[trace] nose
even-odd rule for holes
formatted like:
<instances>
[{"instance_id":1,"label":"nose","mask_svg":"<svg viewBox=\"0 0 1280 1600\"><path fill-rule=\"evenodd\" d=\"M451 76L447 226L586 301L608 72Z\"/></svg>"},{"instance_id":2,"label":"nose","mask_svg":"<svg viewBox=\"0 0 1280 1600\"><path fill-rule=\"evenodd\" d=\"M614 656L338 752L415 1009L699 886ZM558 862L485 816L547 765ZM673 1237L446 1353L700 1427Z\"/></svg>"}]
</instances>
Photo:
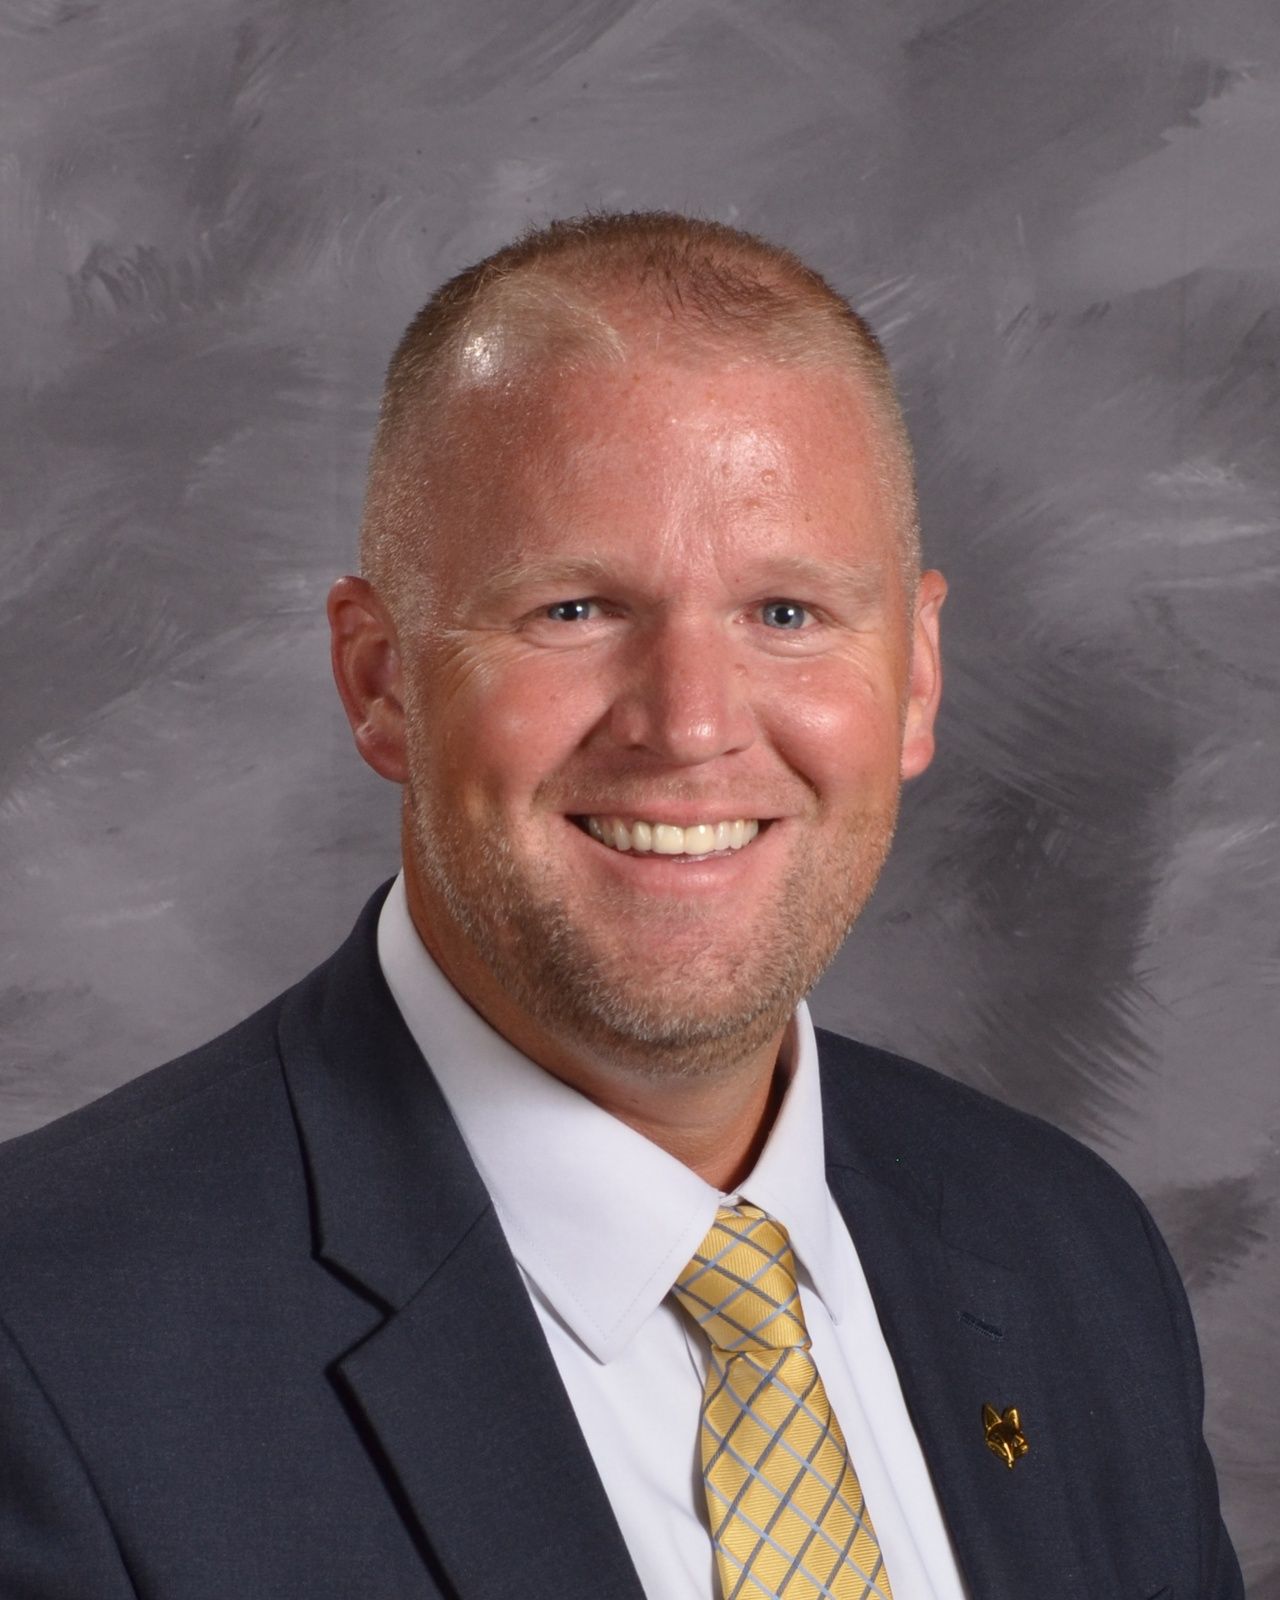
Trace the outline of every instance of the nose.
<instances>
[{"instance_id":1,"label":"nose","mask_svg":"<svg viewBox=\"0 0 1280 1600\"><path fill-rule=\"evenodd\" d=\"M655 624L633 640L609 720L612 737L626 749L647 751L668 763L693 766L745 748L756 738L747 667L736 651L730 626L719 621L672 617Z\"/></svg>"}]
</instances>

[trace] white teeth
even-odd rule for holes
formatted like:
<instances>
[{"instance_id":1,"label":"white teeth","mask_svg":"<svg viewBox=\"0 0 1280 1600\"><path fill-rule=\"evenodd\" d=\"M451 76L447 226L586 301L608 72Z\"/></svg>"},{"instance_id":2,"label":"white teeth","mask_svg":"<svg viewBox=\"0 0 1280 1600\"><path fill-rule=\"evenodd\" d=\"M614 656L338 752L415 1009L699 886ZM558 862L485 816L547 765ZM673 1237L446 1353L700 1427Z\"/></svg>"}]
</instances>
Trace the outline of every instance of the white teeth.
<instances>
[{"instance_id":1,"label":"white teeth","mask_svg":"<svg viewBox=\"0 0 1280 1600\"><path fill-rule=\"evenodd\" d=\"M621 818L588 816L585 820L586 830L598 841L619 851L671 855L701 856L717 851L740 849L759 833L759 821L741 819L710 824L694 824L687 827L663 823L651 823L641 820L625 821Z\"/></svg>"}]
</instances>

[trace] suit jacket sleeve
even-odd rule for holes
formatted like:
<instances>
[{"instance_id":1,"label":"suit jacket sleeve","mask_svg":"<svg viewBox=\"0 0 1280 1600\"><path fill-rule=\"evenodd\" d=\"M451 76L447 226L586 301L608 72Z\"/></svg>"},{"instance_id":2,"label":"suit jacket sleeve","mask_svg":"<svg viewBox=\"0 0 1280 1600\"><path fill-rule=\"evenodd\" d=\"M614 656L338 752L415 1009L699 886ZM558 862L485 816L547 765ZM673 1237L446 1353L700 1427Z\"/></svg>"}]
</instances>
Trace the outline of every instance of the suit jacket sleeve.
<instances>
[{"instance_id":1,"label":"suit jacket sleeve","mask_svg":"<svg viewBox=\"0 0 1280 1600\"><path fill-rule=\"evenodd\" d=\"M1145 1206L1135 1198L1164 1289L1187 1380L1187 1400L1190 1416L1197 1431L1197 1452L1199 1483L1199 1546L1201 1561L1196 1595L1204 1600L1246 1600L1241 1572L1231 1540L1221 1517L1216 1474L1202 1431L1204 1404L1202 1366L1191 1313L1182 1281L1163 1239Z\"/></svg>"},{"instance_id":2,"label":"suit jacket sleeve","mask_svg":"<svg viewBox=\"0 0 1280 1600\"><path fill-rule=\"evenodd\" d=\"M0 1595L9 1600L134 1600L137 1596L110 1526L83 1463L30 1366L6 1328L0 1322Z\"/></svg>"}]
</instances>

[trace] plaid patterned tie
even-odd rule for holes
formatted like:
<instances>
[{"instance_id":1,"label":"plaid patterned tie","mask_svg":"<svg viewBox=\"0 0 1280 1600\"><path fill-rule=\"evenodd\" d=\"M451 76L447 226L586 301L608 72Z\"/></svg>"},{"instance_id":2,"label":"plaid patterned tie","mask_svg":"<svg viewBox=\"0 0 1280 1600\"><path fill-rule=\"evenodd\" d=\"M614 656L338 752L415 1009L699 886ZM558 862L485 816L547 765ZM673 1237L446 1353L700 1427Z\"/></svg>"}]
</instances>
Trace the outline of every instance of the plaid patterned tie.
<instances>
[{"instance_id":1,"label":"plaid patterned tie","mask_svg":"<svg viewBox=\"0 0 1280 1600\"><path fill-rule=\"evenodd\" d=\"M675 1296L706 1333L712 1347L701 1420L701 1455L716 1561L725 1600L893 1600L880 1549L846 1445L811 1356L796 1281L794 1260L786 1230L754 1206L721 1207L705 1240L674 1286Z\"/></svg>"}]
</instances>

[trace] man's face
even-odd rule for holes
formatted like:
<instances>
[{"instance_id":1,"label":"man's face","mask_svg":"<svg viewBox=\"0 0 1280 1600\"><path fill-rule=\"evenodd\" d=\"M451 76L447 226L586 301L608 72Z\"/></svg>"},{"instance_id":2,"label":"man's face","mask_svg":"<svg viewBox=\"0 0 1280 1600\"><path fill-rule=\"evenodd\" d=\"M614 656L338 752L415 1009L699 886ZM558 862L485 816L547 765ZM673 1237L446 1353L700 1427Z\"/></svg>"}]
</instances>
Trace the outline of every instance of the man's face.
<instances>
[{"instance_id":1,"label":"man's face","mask_svg":"<svg viewBox=\"0 0 1280 1600\"><path fill-rule=\"evenodd\" d=\"M411 901L429 947L464 994L491 981L539 1034L640 1073L709 1073L765 1043L826 966L873 886L891 839L898 799L914 636L932 651L942 581L932 574L911 619L892 514L876 478L867 407L840 371L756 365L687 368L651 362L545 381L513 398L481 391L465 401L462 420L484 465L439 515L444 527L425 558L422 620L402 642L406 725L406 859ZM908 774L928 762L928 730L904 754Z\"/></svg>"}]
</instances>

